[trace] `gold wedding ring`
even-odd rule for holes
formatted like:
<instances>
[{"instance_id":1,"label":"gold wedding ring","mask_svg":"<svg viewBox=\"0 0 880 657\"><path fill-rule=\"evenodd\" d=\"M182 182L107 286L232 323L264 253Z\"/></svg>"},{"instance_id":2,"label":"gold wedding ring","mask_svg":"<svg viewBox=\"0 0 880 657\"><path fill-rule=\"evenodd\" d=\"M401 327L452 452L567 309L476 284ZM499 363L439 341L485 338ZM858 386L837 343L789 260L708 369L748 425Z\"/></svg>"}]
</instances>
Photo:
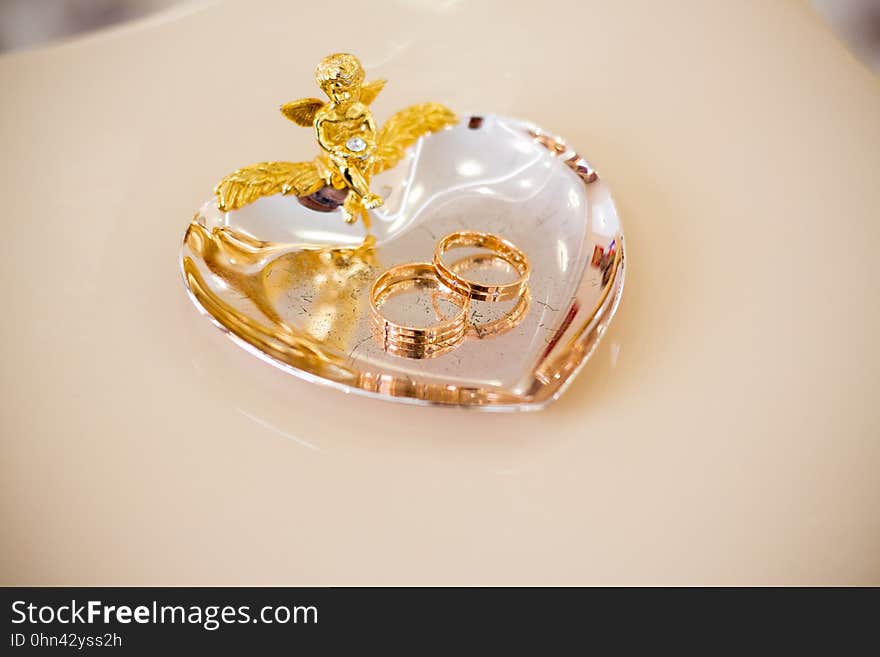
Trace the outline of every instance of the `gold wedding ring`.
<instances>
[{"instance_id":1,"label":"gold wedding ring","mask_svg":"<svg viewBox=\"0 0 880 657\"><path fill-rule=\"evenodd\" d=\"M468 298L453 291L444 285L431 263L410 263L393 267L382 274L374 283L370 292L371 317L375 334L386 352L410 358L430 358L445 353L457 346L463 341L467 328ZM452 318L439 317L439 322L429 327L413 327L394 322L381 313L381 308L388 299L407 290L432 288L436 294L447 299L459 308Z\"/></svg>"},{"instance_id":2,"label":"gold wedding ring","mask_svg":"<svg viewBox=\"0 0 880 657\"><path fill-rule=\"evenodd\" d=\"M474 300L494 302L512 300L523 296L530 273L530 267L528 259L522 251L510 242L490 233L464 230L452 233L442 238L437 244L434 255L433 264L439 279L449 288ZM462 247L470 247L487 249L511 265L519 275L517 280L509 283L489 285L470 280L458 274L444 262L443 257L448 251Z\"/></svg>"},{"instance_id":3,"label":"gold wedding ring","mask_svg":"<svg viewBox=\"0 0 880 657\"><path fill-rule=\"evenodd\" d=\"M374 334L387 353L410 358L430 358L447 352L461 344L467 333L482 338L500 334L516 326L526 314L530 303L530 297L527 284L530 274L530 266L527 256L510 242L490 233L474 231L458 231L445 236L437 244L432 263L410 263L392 267L377 278L370 290L370 303ZM432 303L438 322L430 327L409 326L392 321L383 314L381 308L388 299L403 292L413 290L432 289ZM514 269L518 275L516 281L500 284L483 284L464 277L461 272L473 265L480 265L493 260L501 261ZM517 300L512 309L498 319L479 324L467 318L471 300L494 302ZM446 252L462 247L486 249L489 253L478 253L466 256L447 266L443 259ZM447 317L439 307L439 299L445 299L458 308L453 317Z\"/></svg>"},{"instance_id":4,"label":"gold wedding ring","mask_svg":"<svg viewBox=\"0 0 880 657\"><path fill-rule=\"evenodd\" d=\"M530 306L530 293L527 285L513 307L500 318L490 321L478 323L473 315L470 317L466 333L480 339L499 335L508 331L517 326L522 320ZM464 271L474 266L479 266L487 262L498 261L509 264L507 260L494 253L476 253L462 258L452 263L449 267L454 274L459 275ZM434 309L437 316L444 318L437 302L440 294L435 292L433 298Z\"/></svg>"}]
</instances>

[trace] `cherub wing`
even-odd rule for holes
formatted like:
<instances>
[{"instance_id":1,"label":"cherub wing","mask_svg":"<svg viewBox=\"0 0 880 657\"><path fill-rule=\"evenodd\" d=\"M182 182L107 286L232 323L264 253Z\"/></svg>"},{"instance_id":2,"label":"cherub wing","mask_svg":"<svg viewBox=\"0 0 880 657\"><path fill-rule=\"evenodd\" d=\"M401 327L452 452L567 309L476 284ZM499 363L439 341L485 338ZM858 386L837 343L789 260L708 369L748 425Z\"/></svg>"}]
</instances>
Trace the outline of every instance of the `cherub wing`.
<instances>
[{"instance_id":1,"label":"cherub wing","mask_svg":"<svg viewBox=\"0 0 880 657\"><path fill-rule=\"evenodd\" d=\"M304 127L311 127L318 111L325 103L317 98L305 98L283 104L280 109L283 115L290 120Z\"/></svg>"},{"instance_id":2,"label":"cherub wing","mask_svg":"<svg viewBox=\"0 0 880 657\"><path fill-rule=\"evenodd\" d=\"M265 162L242 168L222 179L214 189L218 207L222 211L233 211L253 202L262 197L277 194L305 196L320 190L324 183L314 161L293 163L287 162Z\"/></svg>"},{"instance_id":3,"label":"cherub wing","mask_svg":"<svg viewBox=\"0 0 880 657\"><path fill-rule=\"evenodd\" d=\"M360 102L366 105L370 105L382 90L386 83L386 79L378 79L367 83L361 87L360 98Z\"/></svg>"},{"instance_id":4,"label":"cherub wing","mask_svg":"<svg viewBox=\"0 0 880 657\"><path fill-rule=\"evenodd\" d=\"M449 108L437 103L425 103L408 107L396 113L383 125L377 137L377 146L374 158L375 163L373 173L377 173L395 166L404 155L408 147L412 145L424 134L437 131L457 122L457 117Z\"/></svg>"}]
</instances>

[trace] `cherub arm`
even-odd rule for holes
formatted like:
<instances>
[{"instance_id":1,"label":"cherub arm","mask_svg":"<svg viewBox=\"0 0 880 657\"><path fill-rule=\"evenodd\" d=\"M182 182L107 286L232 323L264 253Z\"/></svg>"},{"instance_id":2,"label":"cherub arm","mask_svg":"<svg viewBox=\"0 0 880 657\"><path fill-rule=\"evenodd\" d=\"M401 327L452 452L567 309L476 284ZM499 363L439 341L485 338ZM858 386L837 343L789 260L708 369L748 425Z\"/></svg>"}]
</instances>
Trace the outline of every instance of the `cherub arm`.
<instances>
[{"instance_id":1,"label":"cherub arm","mask_svg":"<svg viewBox=\"0 0 880 657\"><path fill-rule=\"evenodd\" d=\"M321 147L332 155L345 159L354 158L361 160L367 155L372 155L376 147L377 126L371 112L362 105L363 110L361 114L351 118L340 119L334 116L320 115L315 122L316 136ZM367 143L366 151L354 152L348 149L345 138L340 136L339 131L330 129L331 126L351 122L357 122L361 129L353 132L343 131L344 137L360 137Z\"/></svg>"}]
</instances>

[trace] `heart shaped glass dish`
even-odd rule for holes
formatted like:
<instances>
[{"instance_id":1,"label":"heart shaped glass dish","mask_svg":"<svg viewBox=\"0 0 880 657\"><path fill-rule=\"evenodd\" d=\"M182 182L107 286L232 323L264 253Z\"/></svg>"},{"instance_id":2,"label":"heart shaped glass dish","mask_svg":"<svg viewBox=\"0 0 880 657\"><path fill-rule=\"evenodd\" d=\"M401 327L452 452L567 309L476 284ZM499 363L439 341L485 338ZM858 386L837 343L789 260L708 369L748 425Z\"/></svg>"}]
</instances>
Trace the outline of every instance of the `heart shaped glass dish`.
<instances>
[{"instance_id":1,"label":"heart shaped glass dish","mask_svg":"<svg viewBox=\"0 0 880 657\"><path fill-rule=\"evenodd\" d=\"M592 352L615 311L623 287L625 262L622 228L608 188L588 163L559 140L526 122L495 116L470 116L454 126L422 138L396 167L374 177L372 188L385 198L385 205L371 212L372 237L365 242L363 226L344 224L334 198L319 194L303 199L272 195L233 212L221 212L213 201L206 203L189 224L181 251L181 262L188 294L201 311L246 350L299 377L349 391L405 402L473 407L489 410L538 409L559 396ZM502 325L509 309L500 304L472 305L468 338L454 350L431 359L406 358L386 352L372 334L369 289L380 273L403 262L430 261L436 244L445 235L462 229L492 233L514 243L527 255L531 265L528 303L503 330L484 331L481 327ZM400 309L411 314L429 310L431 300ZM488 278L505 275L488 267ZM464 252L477 265L486 263Z\"/></svg>"}]
</instances>

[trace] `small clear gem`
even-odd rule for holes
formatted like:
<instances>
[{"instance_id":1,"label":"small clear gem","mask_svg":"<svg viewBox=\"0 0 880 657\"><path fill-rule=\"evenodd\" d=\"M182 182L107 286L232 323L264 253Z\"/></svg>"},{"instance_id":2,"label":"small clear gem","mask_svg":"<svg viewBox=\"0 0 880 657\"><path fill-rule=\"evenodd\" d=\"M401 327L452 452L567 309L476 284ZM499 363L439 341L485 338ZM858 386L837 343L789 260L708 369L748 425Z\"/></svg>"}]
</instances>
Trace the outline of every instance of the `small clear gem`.
<instances>
[{"instance_id":1,"label":"small clear gem","mask_svg":"<svg viewBox=\"0 0 880 657\"><path fill-rule=\"evenodd\" d=\"M346 145L347 149L353 152L360 152L366 149L366 142L362 138L358 137L353 137L346 141Z\"/></svg>"}]
</instances>

